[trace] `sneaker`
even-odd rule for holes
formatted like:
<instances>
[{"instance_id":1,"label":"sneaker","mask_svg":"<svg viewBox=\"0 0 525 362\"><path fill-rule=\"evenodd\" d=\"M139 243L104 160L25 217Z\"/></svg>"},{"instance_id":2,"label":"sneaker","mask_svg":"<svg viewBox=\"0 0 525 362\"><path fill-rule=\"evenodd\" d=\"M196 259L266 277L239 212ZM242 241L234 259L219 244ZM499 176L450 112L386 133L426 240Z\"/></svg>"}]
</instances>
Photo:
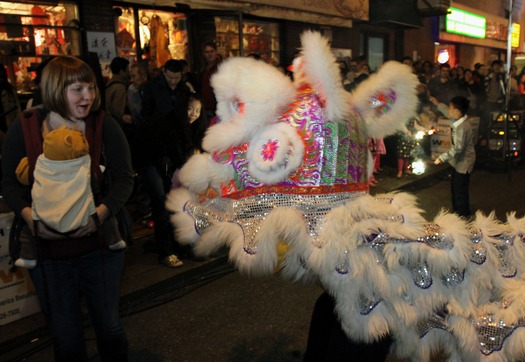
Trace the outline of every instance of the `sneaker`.
<instances>
[{"instance_id":1,"label":"sneaker","mask_svg":"<svg viewBox=\"0 0 525 362\"><path fill-rule=\"evenodd\" d=\"M166 266L171 268L175 268L183 266L183 263L176 255L172 254L162 259L161 263Z\"/></svg>"},{"instance_id":2,"label":"sneaker","mask_svg":"<svg viewBox=\"0 0 525 362\"><path fill-rule=\"evenodd\" d=\"M109 245L109 249L113 251L125 249L127 245L125 241L121 240L117 242L117 243Z\"/></svg>"},{"instance_id":3,"label":"sneaker","mask_svg":"<svg viewBox=\"0 0 525 362\"><path fill-rule=\"evenodd\" d=\"M15 262L14 264L18 267L30 269L34 269L36 267L37 261L33 259L28 259L18 258Z\"/></svg>"}]
</instances>

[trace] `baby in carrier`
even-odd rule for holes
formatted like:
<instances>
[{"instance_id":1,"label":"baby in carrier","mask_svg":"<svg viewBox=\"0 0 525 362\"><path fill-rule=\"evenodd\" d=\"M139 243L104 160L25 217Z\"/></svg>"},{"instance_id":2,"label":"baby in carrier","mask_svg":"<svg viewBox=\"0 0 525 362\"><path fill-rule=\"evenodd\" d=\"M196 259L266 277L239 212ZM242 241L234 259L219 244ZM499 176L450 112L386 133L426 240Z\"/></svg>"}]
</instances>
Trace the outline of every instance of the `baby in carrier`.
<instances>
[{"instance_id":1,"label":"baby in carrier","mask_svg":"<svg viewBox=\"0 0 525 362\"><path fill-rule=\"evenodd\" d=\"M88 224L90 218L94 218L95 224L99 224L95 208L94 198L91 186L91 160L88 142L81 131L69 129L65 126L61 127L48 133L44 138L43 145L43 152L38 158L34 167L33 176L34 180L31 190L33 219L41 221L48 227L60 233L67 234ZM111 250L119 250L125 248L126 244L119 232L117 222L114 216L110 216L101 227L101 233L104 241ZM33 269L36 265L36 247L30 239L20 237L20 256L15 262L15 266ZM22 184L29 185L29 165L28 158L24 157L20 162L16 171L17 178ZM60 210L49 206L63 205ZM38 238L38 229L35 233Z\"/></svg>"}]
</instances>

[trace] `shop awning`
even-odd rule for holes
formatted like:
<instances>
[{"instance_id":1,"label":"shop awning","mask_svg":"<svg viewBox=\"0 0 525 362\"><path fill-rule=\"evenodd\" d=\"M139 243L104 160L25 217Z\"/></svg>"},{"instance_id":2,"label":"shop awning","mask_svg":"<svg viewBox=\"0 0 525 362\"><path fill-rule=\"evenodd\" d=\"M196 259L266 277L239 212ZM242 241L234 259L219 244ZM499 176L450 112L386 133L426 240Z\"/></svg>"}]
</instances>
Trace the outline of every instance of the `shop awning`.
<instances>
[{"instance_id":1,"label":"shop awning","mask_svg":"<svg viewBox=\"0 0 525 362\"><path fill-rule=\"evenodd\" d=\"M156 0L125 0L125 2L142 4L152 6L167 6L172 7L177 6L194 9L224 10L237 11L247 14L263 17L295 21L325 25L347 27L352 27L352 20L359 20L364 21L368 20L369 10L369 0L336 0L332 1L324 0L309 1L299 0L251 0L247 1L237 0L182 0L178 1Z\"/></svg>"},{"instance_id":2,"label":"shop awning","mask_svg":"<svg viewBox=\"0 0 525 362\"><path fill-rule=\"evenodd\" d=\"M398 28L423 28L421 17L418 13L416 4L414 0L370 0L370 23Z\"/></svg>"}]
</instances>

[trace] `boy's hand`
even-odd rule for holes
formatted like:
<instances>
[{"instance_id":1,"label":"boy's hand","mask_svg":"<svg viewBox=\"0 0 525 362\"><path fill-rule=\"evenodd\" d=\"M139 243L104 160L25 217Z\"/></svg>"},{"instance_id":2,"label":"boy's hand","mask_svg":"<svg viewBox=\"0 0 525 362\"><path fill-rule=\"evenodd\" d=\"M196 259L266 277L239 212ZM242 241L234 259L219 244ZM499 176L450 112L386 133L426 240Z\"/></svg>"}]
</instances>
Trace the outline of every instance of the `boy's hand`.
<instances>
[{"instance_id":1,"label":"boy's hand","mask_svg":"<svg viewBox=\"0 0 525 362\"><path fill-rule=\"evenodd\" d=\"M438 165L442 163L442 162L438 157L434 162L435 165Z\"/></svg>"}]
</instances>

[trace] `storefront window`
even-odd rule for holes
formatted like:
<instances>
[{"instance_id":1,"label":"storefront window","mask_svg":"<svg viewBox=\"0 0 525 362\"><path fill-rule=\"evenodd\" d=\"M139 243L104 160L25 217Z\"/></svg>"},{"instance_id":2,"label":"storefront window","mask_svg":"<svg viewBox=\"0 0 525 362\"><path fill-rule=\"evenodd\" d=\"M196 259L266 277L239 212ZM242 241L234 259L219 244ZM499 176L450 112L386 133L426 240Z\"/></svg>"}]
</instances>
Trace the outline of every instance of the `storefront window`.
<instances>
[{"instance_id":1,"label":"storefront window","mask_svg":"<svg viewBox=\"0 0 525 362\"><path fill-rule=\"evenodd\" d=\"M55 3L51 5L9 2L0 2L0 61L7 66L11 82L16 85L18 92L29 92L34 87L32 83L37 65L46 57L60 55L79 55L81 47L80 33L77 28L78 22L78 14L76 5L71 3Z\"/></svg>"},{"instance_id":2,"label":"storefront window","mask_svg":"<svg viewBox=\"0 0 525 362\"><path fill-rule=\"evenodd\" d=\"M259 21L245 20L242 22L241 33L239 34L239 21L235 18L215 17L216 39L219 54L225 57L244 56L252 54L258 54L265 62L276 65L279 64L279 51L280 47L279 38L279 28L277 23ZM242 47L239 46L239 35L242 37Z\"/></svg>"},{"instance_id":3,"label":"storefront window","mask_svg":"<svg viewBox=\"0 0 525 362\"><path fill-rule=\"evenodd\" d=\"M166 61L170 59L188 59L188 37L186 25L186 18L185 14L154 10L118 7L122 12L118 19L116 35L117 51L120 56L137 61L140 53L140 59L152 59L155 63L157 67L163 66ZM135 19L138 19L138 35L135 31Z\"/></svg>"}]
</instances>

